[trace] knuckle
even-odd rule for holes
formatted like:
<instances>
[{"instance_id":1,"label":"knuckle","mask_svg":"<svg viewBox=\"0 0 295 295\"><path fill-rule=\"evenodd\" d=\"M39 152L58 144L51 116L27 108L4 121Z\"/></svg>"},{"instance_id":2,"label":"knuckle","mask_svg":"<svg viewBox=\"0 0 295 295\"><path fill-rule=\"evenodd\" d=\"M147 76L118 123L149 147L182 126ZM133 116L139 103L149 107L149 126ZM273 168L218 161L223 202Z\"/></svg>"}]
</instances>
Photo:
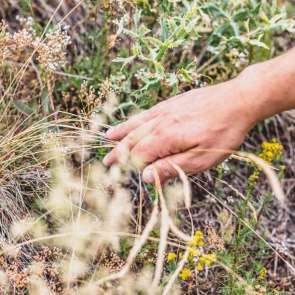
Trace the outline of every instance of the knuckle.
<instances>
[{"instance_id":1,"label":"knuckle","mask_svg":"<svg viewBox=\"0 0 295 295\"><path fill-rule=\"evenodd\" d=\"M160 124L158 125L157 125L153 131L153 137L154 135L156 141L156 139L158 140L159 138L163 138L167 132L167 130L165 130Z\"/></svg>"},{"instance_id":2,"label":"knuckle","mask_svg":"<svg viewBox=\"0 0 295 295\"><path fill-rule=\"evenodd\" d=\"M125 125L126 123L124 122L122 123L121 123L114 127L112 133L116 135L120 135L120 134L124 133Z\"/></svg>"},{"instance_id":3,"label":"knuckle","mask_svg":"<svg viewBox=\"0 0 295 295\"><path fill-rule=\"evenodd\" d=\"M125 142L129 144L133 142L134 141L136 137L136 133L135 130L131 130L133 131L130 131L125 140Z\"/></svg>"},{"instance_id":4,"label":"knuckle","mask_svg":"<svg viewBox=\"0 0 295 295\"><path fill-rule=\"evenodd\" d=\"M150 120L156 117L160 114L162 115L163 113L163 107L165 102L162 102L158 104L146 111L147 112L146 114L149 120Z\"/></svg>"},{"instance_id":5,"label":"knuckle","mask_svg":"<svg viewBox=\"0 0 295 295\"><path fill-rule=\"evenodd\" d=\"M152 119L157 115L157 111L156 108L153 107L147 111L144 112L146 112L145 115L148 120Z\"/></svg>"},{"instance_id":6,"label":"knuckle","mask_svg":"<svg viewBox=\"0 0 295 295\"><path fill-rule=\"evenodd\" d=\"M170 120L170 124L173 126L178 125L184 121L176 114L175 114L171 116Z\"/></svg>"},{"instance_id":7,"label":"knuckle","mask_svg":"<svg viewBox=\"0 0 295 295\"><path fill-rule=\"evenodd\" d=\"M157 167L159 171L160 177L167 179L171 177L173 177L177 176L176 170L174 168L171 164L170 162L165 159L162 159L159 166L157 164Z\"/></svg>"},{"instance_id":8,"label":"knuckle","mask_svg":"<svg viewBox=\"0 0 295 295\"><path fill-rule=\"evenodd\" d=\"M141 155L143 154L147 154L149 151L148 146L147 144L143 142L139 142L134 148L132 151L132 153Z\"/></svg>"}]
</instances>

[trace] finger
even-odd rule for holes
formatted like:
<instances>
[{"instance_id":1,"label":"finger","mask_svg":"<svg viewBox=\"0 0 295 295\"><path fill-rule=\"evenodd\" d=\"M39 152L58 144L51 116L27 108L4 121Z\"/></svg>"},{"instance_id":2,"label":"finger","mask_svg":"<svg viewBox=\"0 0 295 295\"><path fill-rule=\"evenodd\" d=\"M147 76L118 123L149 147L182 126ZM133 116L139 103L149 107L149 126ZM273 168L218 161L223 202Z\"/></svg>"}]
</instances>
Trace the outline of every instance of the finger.
<instances>
[{"instance_id":1,"label":"finger","mask_svg":"<svg viewBox=\"0 0 295 295\"><path fill-rule=\"evenodd\" d=\"M161 113L163 114L162 110L163 112L164 105L168 102L164 101L159 103L155 106L148 110L144 111L139 114L135 115L125 122L121 123L107 131L106 135L108 139L117 141L121 140L130 133L130 132L138 127L143 124L153 119L159 115Z\"/></svg>"},{"instance_id":2,"label":"finger","mask_svg":"<svg viewBox=\"0 0 295 295\"><path fill-rule=\"evenodd\" d=\"M160 116L155 122L152 132L138 140L131 150L131 157L138 160L142 165L137 168L142 169L149 164L159 159L164 158L168 156L179 154L197 145L196 144L192 146L188 137L179 136L175 134L175 130L172 125L166 120L165 124L160 120Z\"/></svg>"},{"instance_id":3,"label":"finger","mask_svg":"<svg viewBox=\"0 0 295 295\"><path fill-rule=\"evenodd\" d=\"M147 111L144 111L139 114L135 115L125 122L121 123L116 126L109 129L106 133L107 138L111 140L118 141L125 137L128 134L134 129L146 122L148 120L148 116Z\"/></svg>"},{"instance_id":4,"label":"finger","mask_svg":"<svg viewBox=\"0 0 295 295\"><path fill-rule=\"evenodd\" d=\"M161 182L165 182L169 178L177 177L179 174L173 165L174 164L178 166L187 174L202 172L207 170L213 166L223 161L227 156L227 155L216 152L207 152L199 148L195 148L188 151L178 154L170 156L157 160L154 164L156 168ZM143 180L147 183L154 183L155 179L154 170L151 164L144 169L143 174Z\"/></svg>"},{"instance_id":5,"label":"finger","mask_svg":"<svg viewBox=\"0 0 295 295\"><path fill-rule=\"evenodd\" d=\"M168 143L169 135L162 135L160 131L156 131L160 129L158 123L154 128L154 132L150 133L135 144L131 150L131 155L132 159L138 163L138 168L143 169L149 164L161 158L165 158L167 156L178 153L180 151L173 150L173 143ZM157 130L156 129L157 126Z\"/></svg>"},{"instance_id":6,"label":"finger","mask_svg":"<svg viewBox=\"0 0 295 295\"><path fill-rule=\"evenodd\" d=\"M158 125L158 120L154 119L140 126L134 130L129 133L111 152L104 157L103 161L104 165L109 166L110 166L116 162L117 162L120 156L121 152L125 151L131 151L135 145L146 137L150 137L149 136Z\"/></svg>"},{"instance_id":7,"label":"finger","mask_svg":"<svg viewBox=\"0 0 295 295\"><path fill-rule=\"evenodd\" d=\"M186 173L198 172L202 167L199 165L201 153L198 155L192 151L188 151L183 153L165 157L154 162L155 167L159 176L161 182L163 182L170 178L178 176L178 171L174 168L173 164L178 166ZM147 183L155 183L155 177L153 165L150 165L144 169L143 174L143 180ZM192 154L194 154L194 158L192 162Z\"/></svg>"}]
</instances>

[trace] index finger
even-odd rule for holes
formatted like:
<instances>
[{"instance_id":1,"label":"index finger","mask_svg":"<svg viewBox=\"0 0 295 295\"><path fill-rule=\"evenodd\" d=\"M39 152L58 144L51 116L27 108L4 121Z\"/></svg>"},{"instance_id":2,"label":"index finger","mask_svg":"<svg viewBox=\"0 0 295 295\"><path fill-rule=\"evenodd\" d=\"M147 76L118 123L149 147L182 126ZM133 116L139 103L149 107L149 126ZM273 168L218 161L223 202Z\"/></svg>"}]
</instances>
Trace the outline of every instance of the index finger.
<instances>
[{"instance_id":1,"label":"index finger","mask_svg":"<svg viewBox=\"0 0 295 295\"><path fill-rule=\"evenodd\" d=\"M121 140L126 136L134 129L135 129L144 123L155 118L156 117L162 112L166 109L168 104L173 103L179 99L185 94L183 93L168 99L170 100L163 101L155 105L155 106L148 110L146 110L132 117L125 122L121 123L116 126L109 129L106 134L107 138L111 140L117 141Z\"/></svg>"},{"instance_id":2,"label":"index finger","mask_svg":"<svg viewBox=\"0 0 295 295\"><path fill-rule=\"evenodd\" d=\"M127 135L134 129L146 122L148 120L148 116L147 111L144 111L132 117L125 122L121 123L116 126L109 129L106 133L107 138L111 140L118 141L122 139Z\"/></svg>"}]
</instances>

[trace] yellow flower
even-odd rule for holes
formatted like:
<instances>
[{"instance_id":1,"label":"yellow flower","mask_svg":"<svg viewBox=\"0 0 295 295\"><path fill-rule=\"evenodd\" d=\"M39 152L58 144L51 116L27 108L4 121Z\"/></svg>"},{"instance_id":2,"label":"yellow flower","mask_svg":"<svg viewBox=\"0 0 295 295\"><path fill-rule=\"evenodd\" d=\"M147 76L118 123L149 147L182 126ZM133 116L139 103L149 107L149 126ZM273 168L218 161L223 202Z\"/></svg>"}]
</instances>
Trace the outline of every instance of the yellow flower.
<instances>
[{"instance_id":1,"label":"yellow flower","mask_svg":"<svg viewBox=\"0 0 295 295\"><path fill-rule=\"evenodd\" d=\"M203 241L199 241L197 245L200 247L204 246L204 242Z\"/></svg>"},{"instance_id":2,"label":"yellow flower","mask_svg":"<svg viewBox=\"0 0 295 295\"><path fill-rule=\"evenodd\" d=\"M199 246L200 247L204 245L204 242L202 241L203 237L203 233L200 231L196 231L193 237L193 240L188 242L187 241L187 245L191 247L195 247Z\"/></svg>"},{"instance_id":3,"label":"yellow flower","mask_svg":"<svg viewBox=\"0 0 295 295\"><path fill-rule=\"evenodd\" d=\"M167 256L167 260L170 261L176 258L178 256L174 253L169 252Z\"/></svg>"},{"instance_id":4,"label":"yellow flower","mask_svg":"<svg viewBox=\"0 0 295 295\"><path fill-rule=\"evenodd\" d=\"M199 241L203 239L203 233L200 231L196 231L194 236L194 240L197 241Z\"/></svg>"},{"instance_id":5,"label":"yellow flower","mask_svg":"<svg viewBox=\"0 0 295 295\"><path fill-rule=\"evenodd\" d=\"M196 247L196 245L195 241L190 241L186 243L188 244L187 245L191 247Z\"/></svg>"},{"instance_id":6,"label":"yellow flower","mask_svg":"<svg viewBox=\"0 0 295 295\"><path fill-rule=\"evenodd\" d=\"M185 268L186 269L182 269L181 273L179 274L179 278L183 280L186 280L190 275L191 277L191 272L190 270Z\"/></svg>"},{"instance_id":7,"label":"yellow flower","mask_svg":"<svg viewBox=\"0 0 295 295\"><path fill-rule=\"evenodd\" d=\"M179 253L179 259L182 259L183 258L183 254L181 253Z\"/></svg>"},{"instance_id":8,"label":"yellow flower","mask_svg":"<svg viewBox=\"0 0 295 295\"><path fill-rule=\"evenodd\" d=\"M205 265L209 266L213 263L212 262L216 261L216 254L212 253L213 254L205 254L200 257L199 261L201 264L205 264Z\"/></svg>"},{"instance_id":9,"label":"yellow flower","mask_svg":"<svg viewBox=\"0 0 295 295\"><path fill-rule=\"evenodd\" d=\"M203 269L203 267L199 262L196 267L196 268L198 271L202 271Z\"/></svg>"},{"instance_id":10,"label":"yellow flower","mask_svg":"<svg viewBox=\"0 0 295 295\"><path fill-rule=\"evenodd\" d=\"M267 272L266 268L262 268L260 271L259 280L264 280L266 276Z\"/></svg>"},{"instance_id":11,"label":"yellow flower","mask_svg":"<svg viewBox=\"0 0 295 295\"><path fill-rule=\"evenodd\" d=\"M195 256L199 256L200 255L200 251L195 248L188 248L188 251L190 255Z\"/></svg>"},{"instance_id":12,"label":"yellow flower","mask_svg":"<svg viewBox=\"0 0 295 295\"><path fill-rule=\"evenodd\" d=\"M269 25L267 26L271 25L271 22L269 20L267 16L263 11L260 15L261 20L267 25Z\"/></svg>"},{"instance_id":13,"label":"yellow flower","mask_svg":"<svg viewBox=\"0 0 295 295\"><path fill-rule=\"evenodd\" d=\"M276 159L278 160L282 153L282 149L283 149L282 145L277 142L276 139L272 139L272 141L270 142L263 142L262 145L262 153L258 156L268 162L272 162L275 158Z\"/></svg>"}]
</instances>

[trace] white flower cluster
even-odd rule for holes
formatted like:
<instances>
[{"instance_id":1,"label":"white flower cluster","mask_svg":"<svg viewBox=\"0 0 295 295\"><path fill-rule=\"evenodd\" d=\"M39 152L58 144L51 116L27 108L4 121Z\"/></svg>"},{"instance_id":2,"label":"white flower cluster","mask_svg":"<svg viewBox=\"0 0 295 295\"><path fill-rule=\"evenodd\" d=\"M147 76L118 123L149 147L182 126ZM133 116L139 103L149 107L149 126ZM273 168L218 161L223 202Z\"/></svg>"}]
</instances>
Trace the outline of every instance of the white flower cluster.
<instances>
[{"instance_id":1,"label":"white flower cluster","mask_svg":"<svg viewBox=\"0 0 295 295\"><path fill-rule=\"evenodd\" d=\"M243 67L241 66L246 66L248 63L249 62L248 57L249 54L247 50L241 51L240 52L237 48L233 48L227 55L230 59L235 67L238 68Z\"/></svg>"},{"instance_id":2,"label":"white flower cluster","mask_svg":"<svg viewBox=\"0 0 295 295\"><path fill-rule=\"evenodd\" d=\"M222 169L224 173L226 173L230 171L230 166L228 165L229 161L227 158L226 160L221 163L220 166Z\"/></svg>"},{"instance_id":3,"label":"white flower cluster","mask_svg":"<svg viewBox=\"0 0 295 295\"><path fill-rule=\"evenodd\" d=\"M67 32L68 26L63 27L60 24L47 34L45 39L42 43L39 39L34 42L34 45L37 49L38 55L37 59L44 68L48 68L50 71L54 71L66 64L66 47L71 43L71 39Z\"/></svg>"},{"instance_id":4,"label":"white flower cluster","mask_svg":"<svg viewBox=\"0 0 295 295\"><path fill-rule=\"evenodd\" d=\"M32 17L25 18L18 16L16 18L22 26L22 29L16 32L12 33L7 32L7 26L4 21L0 22L0 65L6 60L18 61L23 57L25 58L29 54L36 50L36 59L41 67L47 71L51 72L56 70L66 64L66 49L69 44L71 44L70 36L67 34L68 26L64 26L58 25L46 34L42 41L34 27L34 21Z\"/></svg>"},{"instance_id":5,"label":"white flower cluster","mask_svg":"<svg viewBox=\"0 0 295 295\"><path fill-rule=\"evenodd\" d=\"M9 58L16 60L17 59L28 49L26 48L32 47L32 46L37 34L35 29L33 27L33 20L30 16L30 18L25 18L18 16L16 18L22 26L23 28L20 30L11 34L7 32L6 33L7 42L6 43L6 51L9 52Z\"/></svg>"},{"instance_id":6,"label":"white flower cluster","mask_svg":"<svg viewBox=\"0 0 295 295\"><path fill-rule=\"evenodd\" d=\"M6 30L7 30L7 26L4 20L3 19L0 23L0 65L2 65L3 61L6 60L9 55L9 51L7 47L7 43L9 42L10 38L10 37Z\"/></svg>"},{"instance_id":7,"label":"white flower cluster","mask_svg":"<svg viewBox=\"0 0 295 295\"><path fill-rule=\"evenodd\" d=\"M138 79L142 79L142 77L144 77L148 74L149 74L145 68L140 68L135 74L134 76Z\"/></svg>"},{"instance_id":8,"label":"white flower cluster","mask_svg":"<svg viewBox=\"0 0 295 295\"><path fill-rule=\"evenodd\" d=\"M17 22L18 20L20 24L25 25L29 27L32 27L34 23L34 21L32 17L27 17L27 18L19 16L18 14L16 17Z\"/></svg>"}]
</instances>

